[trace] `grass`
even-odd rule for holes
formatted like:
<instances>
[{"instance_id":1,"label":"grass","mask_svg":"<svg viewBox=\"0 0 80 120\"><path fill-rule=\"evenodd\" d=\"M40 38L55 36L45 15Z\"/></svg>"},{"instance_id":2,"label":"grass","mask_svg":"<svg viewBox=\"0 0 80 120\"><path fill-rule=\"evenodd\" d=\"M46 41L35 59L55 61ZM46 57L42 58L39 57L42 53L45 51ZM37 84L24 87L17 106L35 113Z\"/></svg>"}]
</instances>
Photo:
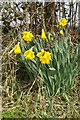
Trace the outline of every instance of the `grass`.
<instances>
[{"instance_id":1,"label":"grass","mask_svg":"<svg viewBox=\"0 0 80 120\"><path fill-rule=\"evenodd\" d=\"M5 118L53 118L51 117L58 118L78 118L80 117L79 100L79 79L77 79L77 80L74 87L71 91L69 98L69 100L67 100L65 96L61 95L61 94L57 96L51 97L47 99L46 99L44 94L42 95L40 94L39 89L35 90L36 91L32 90L29 95L26 94L28 89L27 84L26 82L22 83L23 82L17 82L17 84L19 88L19 89L14 91L12 96L11 92L12 94L12 91L7 91L9 92L7 95L6 91L3 91L3 109L2 116ZM24 87L24 83L26 84Z\"/></svg>"}]
</instances>

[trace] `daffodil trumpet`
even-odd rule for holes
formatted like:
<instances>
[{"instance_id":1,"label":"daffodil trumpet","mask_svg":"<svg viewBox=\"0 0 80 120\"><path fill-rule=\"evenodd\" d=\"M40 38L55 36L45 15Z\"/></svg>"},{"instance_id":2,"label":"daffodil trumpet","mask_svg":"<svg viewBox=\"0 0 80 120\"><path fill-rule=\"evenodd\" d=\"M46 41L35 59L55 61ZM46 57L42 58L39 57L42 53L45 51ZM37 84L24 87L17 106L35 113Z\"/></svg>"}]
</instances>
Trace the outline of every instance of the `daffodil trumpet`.
<instances>
[{"instance_id":1,"label":"daffodil trumpet","mask_svg":"<svg viewBox=\"0 0 80 120\"><path fill-rule=\"evenodd\" d=\"M9 56L13 51L15 54L20 54L21 52L20 46L18 42L17 46L16 44L13 49L9 52L8 53Z\"/></svg>"}]
</instances>

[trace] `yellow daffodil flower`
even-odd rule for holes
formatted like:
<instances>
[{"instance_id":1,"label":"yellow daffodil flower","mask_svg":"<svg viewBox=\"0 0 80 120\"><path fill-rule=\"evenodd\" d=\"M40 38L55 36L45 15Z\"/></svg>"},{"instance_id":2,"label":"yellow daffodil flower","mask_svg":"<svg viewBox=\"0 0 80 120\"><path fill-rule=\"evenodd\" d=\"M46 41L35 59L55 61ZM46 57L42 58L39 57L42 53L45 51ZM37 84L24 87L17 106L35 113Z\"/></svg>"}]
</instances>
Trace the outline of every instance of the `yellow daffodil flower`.
<instances>
[{"instance_id":1,"label":"yellow daffodil flower","mask_svg":"<svg viewBox=\"0 0 80 120\"><path fill-rule=\"evenodd\" d=\"M21 53L21 50L19 44L15 45L15 47L13 49L15 54L17 54Z\"/></svg>"},{"instance_id":2,"label":"yellow daffodil flower","mask_svg":"<svg viewBox=\"0 0 80 120\"><path fill-rule=\"evenodd\" d=\"M61 18L63 19L60 19L60 25L65 26L67 25L67 20L65 18Z\"/></svg>"},{"instance_id":3,"label":"yellow daffodil flower","mask_svg":"<svg viewBox=\"0 0 80 120\"><path fill-rule=\"evenodd\" d=\"M54 39L51 33L49 33L48 36L49 39L53 40Z\"/></svg>"},{"instance_id":4,"label":"yellow daffodil flower","mask_svg":"<svg viewBox=\"0 0 80 120\"><path fill-rule=\"evenodd\" d=\"M24 53L25 58L31 60L34 58L35 58L34 51L33 53L32 49L28 50Z\"/></svg>"},{"instance_id":5,"label":"yellow daffodil flower","mask_svg":"<svg viewBox=\"0 0 80 120\"><path fill-rule=\"evenodd\" d=\"M51 57L51 53L47 52L45 52L44 56L40 57L40 61L43 63L48 64L50 63L50 60L52 60Z\"/></svg>"},{"instance_id":6,"label":"yellow daffodil flower","mask_svg":"<svg viewBox=\"0 0 80 120\"><path fill-rule=\"evenodd\" d=\"M16 45L15 45L13 49L8 53L9 55L14 51L15 54L20 54L21 52L21 50L19 44L18 44Z\"/></svg>"},{"instance_id":7,"label":"yellow daffodil flower","mask_svg":"<svg viewBox=\"0 0 80 120\"><path fill-rule=\"evenodd\" d=\"M22 38L26 41L31 41L33 37L34 37L32 33L25 31L26 32L22 32L23 37Z\"/></svg>"},{"instance_id":8,"label":"yellow daffodil flower","mask_svg":"<svg viewBox=\"0 0 80 120\"><path fill-rule=\"evenodd\" d=\"M22 38L26 41L31 41L32 38L28 35L24 35Z\"/></svg>"},{"instance_id":9,"label":"yellow daffodil flower","mask_svg":"<svg viewBox=\"0 0 80 120\"><path fill-rule=\"evenodd\" d=\"M42 39L46 39L46 35L44 31L44 29L42 29L41 37Z\"/></svg>"},{"instance_id":10,"label":"yellow daffodil flower","mask_svg":"<svg viewBox=\"0 0 80 120\"><path fill-rule=\"evenodd\" d=\"M59 26L60 25L56 25L57 29Z\"/></svg>"},{"instance_id":11,"label":"yellow daffodil flower","mask_svg":"<svg viewBox=\"0 0 80 120\"><path fill-rule=\"evenodd\" d=\"M51 53L49 52L47 52L42 49L41 52L40 51L37 55L37 57L39 57L41 62L47 64L51 63L50 62L51 59L52 61L51 57Z\"/></svg>"},{"instance_id":12,"label":"yellow daffodil flower","mask_svg":"<svg viewBox=\"0 0 80 120\"><path fill-rule=\"evenodd\" d=\"M60 30L60 34L63 34L63 30Z\"/></svg>"},{"instance_id":13,"label":"yellow daffodil flower","mask_svg":"<svg viewBox=\"0 0 80 120\"><path fill-rule=\"evenodd\" d=\"M25 31L21 33L23 34L21 35L26 35L30 32Z\"/></svg>"},{"instance_id":14,"label":"yellow daffodil flower","mask_svg":"<svg viewBox=\"0 0 80 120\"><path fill-rule=\"evenodd\" d=\"M42 49L41 48L41 52L39 52L36 56L38 57L42 57L44 55L45 51Z\"/></svg>"}]
</instances>

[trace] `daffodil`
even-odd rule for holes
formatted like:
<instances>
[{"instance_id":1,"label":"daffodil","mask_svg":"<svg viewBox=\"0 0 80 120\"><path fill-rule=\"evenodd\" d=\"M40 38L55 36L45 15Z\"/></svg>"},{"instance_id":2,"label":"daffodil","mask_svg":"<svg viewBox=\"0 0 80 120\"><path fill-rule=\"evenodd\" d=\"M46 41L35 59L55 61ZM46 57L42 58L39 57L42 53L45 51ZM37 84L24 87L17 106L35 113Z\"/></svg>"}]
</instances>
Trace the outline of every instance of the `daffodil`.
<instances>
[{"instance_id":1,"label":"daffodil","mask_svg":"<svg viewBox=\"0 0 80 120\"><path fill-rule=\"evenodd\" d=\"M44 56L40 57L40 61L43 63L48 64L50 63L50 60L52 60L51 57L51 53L47 52L45 52Z\"/></svg>"},{"instance_id":2,"label":"daffodil","mask_svg":"<svg viewBox=\"0 0 80 120\"><path fill-rule=\"evenodd\" d=\"M46 35L44 31L44 29L42 29L41 37L42 39L46 39Z\"/></svg>"},{"instance_id":3,"label":"daffodil","mask_svg":"<svg viewBox=\"0 0 80 120\"><path fill-rule=\"evenodd\" d=\"M36 56L38 57L42 57L43 56L45 52L44 49L41 49L41 53L40 51Z\"/></svg>"},{"instance_id":4,"label":"daffodil","mask_svg":"<svg viewBox=\"0 0 80 120\"><path fill-rule=\"evenodd\" d=\"M56 25L57 29L59 26L60 25Z\"/></svg>"},{"instance_id":5,"label":"daffodil","mask_svg":"<svg viewBox=\"0 0 80 120\"><path fill-rule=\"evenodd\" d=\"M15 45L15 47L13 49L15 54L17 54L21 53L21 50L19 44Z\"/></svg>"},{"instance_id":6,"label":"daffodil","mask_svg":"<svg viewBox=\"0 0 80 120\"><path fill-rule=\"evenodd\" d=\"M13 49L8 53L9 55L14 51L15 54L20 54L21 52L20 45L18 44L16 45L15 45Z\"/></svg>"},{"instance_id":7,"label":"daffodil","mask_svg":"<svg viewBox=\"0 0 80 120\"><path fill-rule=\"evenodd\" d=\"M31 60L34 58L35 58L34 52L33 52L31 48L30 50L28 50L25 52L24 53L25 58Z\"/></svg>"},{"instance_id":8,"label":"daffodil","mask_svg":"<svg viewBox=\"0 0 80 120\"><path fill-rule=\"evenodd\" d=\"M49 33L48 36L49 39L53 40L54 39L51 33Z\"/></svg>"},{"instance_id":9,"label":"daffodil","mask_svg":"<svg viewBox=\"0 0 80 120\"><path fill-rule=\"evenodd\" d=\"M60 19L60 25L65 26L67 25L67 20L65 18L61 18L63 19Z\"/></svg>"},{"instance_id":10,"label":"daffodil","mask_svg":"<svg viewBox=\"0 0 80 120\"><path fill-rule=\"evenodd\" d=\"M21 33L23 34L21 35L26 35L30 32L25 31Z\"/></svg>"},{"instance_id":11,"label":"daffodil","mask_svg":"<svg viewBox=\"0 0 80 120\"><path fill-rule=\"evenodd\" d=\"M32 33L25 31L23 32L22 33L23 37L22 38L26 41L31 41L33 37L34 37Z\"/></svg>"},{"instance_id":12,"label":"daffodil","mask_svg":"<svg viewBox=\"0 0 80 120\"><path fill-rule=\"evenodd\" d=\"M63 30L60 30L60 34L63 34Z\"/></svg>"},{"instance_id":13,"label":"daffodil","mask_svg":"<svg viewBox=\"0 0 80 120\"><path fill-rule=\"evenodd\" d=\"M40 51L37 55L37 57L39 57L41 62L47 64L51 63L50 62L51 59L52 61L51 57L51 53L49 52L47 52L42 49L41 52Z\"/></svg>"},{"instance_id":14,"label":"daffodil","mask_svg":"<svg viewBox=\"0 0 80 120\"><path fill-rule=\"evenodd\" d=\"M28 35L24 35L22 38L26 41L31 41L31 37Z\"/></svg>"}]
</instances>

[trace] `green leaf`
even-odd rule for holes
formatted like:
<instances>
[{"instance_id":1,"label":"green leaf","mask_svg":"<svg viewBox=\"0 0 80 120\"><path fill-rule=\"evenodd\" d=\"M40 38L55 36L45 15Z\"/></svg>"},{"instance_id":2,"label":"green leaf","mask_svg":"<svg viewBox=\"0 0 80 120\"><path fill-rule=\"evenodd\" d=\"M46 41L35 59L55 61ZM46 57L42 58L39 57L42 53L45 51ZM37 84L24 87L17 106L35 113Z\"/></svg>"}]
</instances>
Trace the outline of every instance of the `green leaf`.
<instances>
[{"instance_id":1,"label":"green leaf","mask_svg":"<svg viewBox=\"0 0 80 120\"><path fill-rule=\"evenodd\" d=\"M57 70L54 68L49 68L49 70L53 71Z\"/></svg>"}]
</instances>

